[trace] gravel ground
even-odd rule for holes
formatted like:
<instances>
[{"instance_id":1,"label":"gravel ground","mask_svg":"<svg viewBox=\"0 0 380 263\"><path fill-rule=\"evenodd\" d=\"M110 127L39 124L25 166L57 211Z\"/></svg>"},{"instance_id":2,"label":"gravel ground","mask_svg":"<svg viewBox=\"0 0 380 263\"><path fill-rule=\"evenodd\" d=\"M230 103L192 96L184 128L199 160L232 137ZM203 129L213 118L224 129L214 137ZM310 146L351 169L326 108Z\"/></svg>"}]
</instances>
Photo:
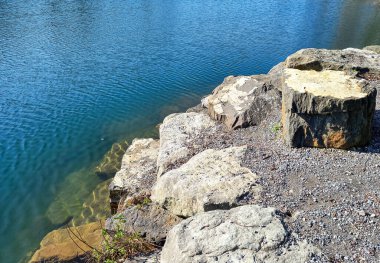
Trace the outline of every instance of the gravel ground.
<instances>
[{"instance_id":1,"label":"gravel ground","mask_svg":"<svg viewBox=\"0 0 380 263\"><path fill-rule=\"evenodd\" d=\"M211 138L200 138L198 144L206 148L222 148L234 145L248 145L249 149L243 164L261 176L260 183L264 187L259 203L264 206L272 206L277 208L286 215L285 220L292 233L302 239L306 239L321 249L323 257L317 261L324 262L380 262L380 95L378 90L377 104L373 128L373 136L370 146L348 150L304 148L290 148L285 146L280 136L281 131L278 127L280 122L280 109L274 110L268 118L258 126L234 131L228 131L220 125L218 134ZM199 112L199 107L190 110ZM196 153L202 149L196 149Z\"/></svg>"}]
</instances>

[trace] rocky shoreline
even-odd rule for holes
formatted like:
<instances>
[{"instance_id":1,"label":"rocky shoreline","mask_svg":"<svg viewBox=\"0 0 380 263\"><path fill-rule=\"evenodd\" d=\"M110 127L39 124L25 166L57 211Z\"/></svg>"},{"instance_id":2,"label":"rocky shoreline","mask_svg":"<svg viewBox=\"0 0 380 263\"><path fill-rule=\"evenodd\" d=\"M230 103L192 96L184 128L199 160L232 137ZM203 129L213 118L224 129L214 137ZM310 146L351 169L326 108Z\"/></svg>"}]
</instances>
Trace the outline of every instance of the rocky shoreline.
<instances>
[{"instance_id":1,"label":"rocky shoreline","mask_svg":"<svg viewBox=\"0 0 380 263\"><path fill-rule=\"evenodd\" d=\"M135 139L124 155L122 165L110 185L111 210L115 215L106 220L105 227L110 232L120 228L126 233L138 233L159 247L156 253L123 259L119 262L347 262L380 262L380 256L380 60L380 45L361 49L329 50L307 49L296 52L265 75L229 77L198 105L184 113L170 114L160 126L160 139ZM75 254L60 261L80 262ZM33 257L32 262L44 262L44 257ZM121 216L127 220L120 222Z\"/></svg>"}]
</instances>

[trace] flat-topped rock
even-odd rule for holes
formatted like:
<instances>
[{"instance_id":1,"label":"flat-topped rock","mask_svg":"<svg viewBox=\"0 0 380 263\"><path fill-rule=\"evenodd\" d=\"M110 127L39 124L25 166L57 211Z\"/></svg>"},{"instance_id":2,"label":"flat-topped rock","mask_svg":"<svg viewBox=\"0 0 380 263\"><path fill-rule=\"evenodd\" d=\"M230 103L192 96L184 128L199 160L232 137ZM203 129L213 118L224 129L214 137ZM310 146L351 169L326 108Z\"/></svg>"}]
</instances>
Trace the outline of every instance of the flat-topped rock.
<instances>
[{"instance_id":1,"label":"flat-topped rock","mask_svg":"<svg viewBox=\"0 0 380 263\"><path fill-rule=\"evenodd\" d=\"M183 221L172 229L169 233L161 255L161 263L170 263L175 262L188 263L231 262L264 263L276 262L277 263L303 263L307 262L320 253L316 248L301 241L296 241L292 244L289 244L288 239L289 234L281 221L274 208L264 208L254 205L248 205L224 211L220 210L199 214Z\"/></svg>"},{"instance_id":2,"label":"flat-topped rock","mask_svg":"<svg viewBox=\"0 0 380 263\"><path fill-rule=\"evenodd\" d=\"M108 230L115 230L120 229L129 234L139 233L140 235L148 240L157 244L161 244L165 239L168 231L175 225L182 221L182 219L172 214L168 211L154 204L149 204L145 205L128 207L122 212L113 216L113 217L107 219L105 228Z\"/></svg>"},{"instance_id":3,"label":"flat-topped rock","mask_svg":"<svg viewBox=\"0 0 380 263\"><path fill-rule=\"evenodd\" d=\"M357 98L363 98L368 95L363 90L363 84L354 78L341 71L326 70L320 72L311 70L309 71L302 71L294 69L284 69L285 76L285 84L296 92L304 94L309 93L314 96L326 97L330 97L338 99Z\"/></svg>"},{"instance_id":4,"label":"flat-topped rock","mask_svg":"<svg viewBox=\"0 0 380 263\"><path fill-rule=\"evenodd\" d=\"M198 139L203 136L212 135L215 131L216 122L211 119L207 114L192 112L173 114L166 117L160 127L160 147L157 162L158 172L158 176L160 176L165 172L171 169L171 167L175 166L177 162L185 161L196 152L198 147L200 147Z\"/></svg>"},{"instance_id":5,"label":"flat-topped rock","mask_svg":"<svg viewBox=\"0 0 380 263\"><path fill-rule=\"evenodd\" d=\"M110 191L111 207L113 213L115 213L121 198L123 196L127 198L136 195L149 195L152 186L156 180L157 160L159 149L159 141L152 139L135 139L125 153L122 160L121 169L116 174L109 187Z\"/></svg>"},{"instance_id":6,"label":"flat-topped rock","mask_svg":"<svg viewBox=\"0 0 380 263\"><path fill-rule=\"evenodd\" d=\"M253 201L258 198L261 188L257 183L258 177L247 168L241 166L242 160L246 151L246 146L242 147L233 147L220 150L215 150L209 149L202 152L193 157L179 168L170 171L161 176L153 187L151 199L170 211L175 214L184 217L192 216L200 212L218 209L227 209L249 201Z\"/></svg>"},{"instance_id":7,"label":"flat-topped rock","mask_svg":"<svg viewBox=\"0 0 380 263\"><path fill-rule=\"evenodd\" d=\"M284 69L282 101L282 112L283 132L285 140L289 146L298 147L305 146L316 147L349 148L355 146L362 146L368 143L371 134L372 120L375 108L376 100L376 89L365 80L360 80L342 71L325 70L321 71L289 69Z\"/></svg>"},{"instance_id":8,"label":"flat-topped rock","mask_svg":"<svg viewBox=\"0 0 380 263\"><path fill-rule=\"evenodd\" d=\"M224 82L215 89L211 95L202 100L202 105L208 108L209 115L214 119L223 122L228 128L233 129L245 127L259 124L273 109L274 105L279 105L280 97L273 88L271 84L271 79L269 75L259 75L255 76L230 76L225 78Z\"/></svg>"},{"instance_id":9,"label":"flat-topped rock","mask_svg":"<svg viewBox=\"0 0 380 263\"><path fill-rule=\"evenodd\" d=\"M351 74L360 76L364 78L371 78L380 76L380 54L377 53L370 50L365 50L350 48L339 50L330 50L309 48L311 49L303 49L288 57L285 62L285 67L303 70L315 70L319 71L324 70L332 70L345 71Z\"/></svg>"}]
</instances>

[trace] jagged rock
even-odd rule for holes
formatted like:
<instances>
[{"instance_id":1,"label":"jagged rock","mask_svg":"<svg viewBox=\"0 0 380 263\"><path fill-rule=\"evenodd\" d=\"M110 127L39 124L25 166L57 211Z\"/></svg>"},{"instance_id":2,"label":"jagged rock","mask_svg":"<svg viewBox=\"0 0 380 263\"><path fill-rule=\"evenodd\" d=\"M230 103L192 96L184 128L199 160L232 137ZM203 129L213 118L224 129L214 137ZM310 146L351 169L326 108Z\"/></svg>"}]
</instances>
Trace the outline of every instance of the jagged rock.
<instances>
[{"instance_id":1,"label":"jagged rock","mask_svg":"<svg viewBox=\"0 0 380 263\"><path fill-rule=\"evenodd\" d=\"M179 168L170 171L161 176L157 181L153 188L151 197L153 201L158 203L173 213L180 216L187 217L192 216L200 212L218 209L227 209L257 198L261 188L257 183L258 176L252 172L247 168L242 167L241 163L246 151L246 146L241 147L233 147L221 150L215 150L209 149L202 152L193 157Z\"/></svg>"},{"instance_id":2,"label":"jagged rock","mask_svg":"<svg viewBox=\"0 0 380 263\"><path fill-rule=\"evenodd\" d=\"M215 89L212 94L202 100L202 104L208 108L209 115L214 119L223 122L228 128L233 129L245 127L259 124L273 109L276 106L280 105L280 96L273 87L271 83L272 81L271 77L275 75L257 75L255 76L230 76L225 78L224 82Z\"/></svg>"},{"instance_id":3,"label":"jagged rock","mask_svg":"<svg viewBox=\"0 0 380 263\"><path fill-rule=\"evenodd\" d=\"M193 155L197 147L199 147L198 142L199 137L214 134L216 123L207 115L203 113L190 112L186 113L172 114L166 117L160 127L160 148L157 161L158 171L158 176L160 176L178 162L186 159Z\"/></svg>"},{"instance_id":4,"label":"jagged rock","mask_svg":"<svg viewBox=\"0 0 380 263\"><path fill-rule=\"evenodd\" d=\"M316 49L312 48L310 49L303 49L288 57L285 62L286 67L304 70L315 70L319 71L324 70L335 70L344 71L368 79L380 76L380 55L372 51L351 48L340 50L336 50Z\"/></svg>"},{"instance_id":5,"label":"jagged rock","mask_svg":"<svg viewBox=\"0 0 380 263\"><path fill-rule=\"evenodd\" d=\"M111 148L104 156L99 164L96 168L95 173L100 177L106 179L108 179L114 176L116 172L120 169L122 158L129 145L127 141L125 141L127 140L116 143L114 143Z\"/></svg>"},{"instance_id":6,"label":"jagged rock","mask_svg":"<svg viewBox=\"0 0 380 263\"><path fill-rule=\"evenodd\" d=\"M366 50L374 52L378 54L380 54L380 45L370 45L372 46L367 46L362 49L365 50Z\"/></svg>"},{"instance_id":7,"label":"jagged rock","mask_svg":"<svg viewBox=\"0 0 380 263\"><path fill-rule=\"evenodd\" d=\"M161 255L161 263L181 262L182 263L235 262L260 263L281 262L304 263L311 259L314 254L319 254L318 250L305 242L294 242L291 246L288 241L289 234L284 227L280 217L276 213L275 208L264 208L254 205L248 205L225 211L221 210L202 213L183 221L172 229L169 233Z\"/></svg>"},{"instance_id":8,"label":"jagged rock","mask_svg":"<svg viewBox=\"0 0 380 263\"><path fill-rule=\"evenodd\" d=\"M168 231L175 225L179 223L182 219L172 214L159 206L152 204L141 204L140 206L136 205L127 208L122 212L113 216L113 217L107 219L106 224L106 229L113 230L120 229L127 233L131 234L135 233L139 233L148 240L160 244L165 239Z\"/></svg>"},{"instance_id":9,"label":"jagged rock","mask_svg":"<svg viewBox=\"0 0 380 263\"><path fill-rule=\"evenodd\" d=\"M81 262L80 259L88 252L92 251L92 248L88 246L89 245L100 250L102 242L102 228L104 223L95 222L75 227L71 227L70 231L66 229L61 229L55 230L47 234L40 243L40 248L34 254L30 262L67 262L71 261L76 262ZM84 240L88 245L85 244L82 240Z\"/></svg>"},{"instance_id":10,"label":"jagged rock","mask_svg":"<svg viewBox=\"0 0 380 263\"><path fill-rule=\"evenodd\" d=\"M345 149L355 146L361 146L367 144L370 139L372 122L376 101L376 89L365 80L359 80L341 71L326 70L322 71L289 69L285 69L284 74L282 111L283 133L285 140L289 146L298 147L306 146L315 147L324 147L341 148Z\"/></svg>"},{"instance_id":11,"label":"jagged rock","mask_svg":"<svg viewBox=\"0 0 380 263\"><path fill-rule=\"evenodd\" d=\"M110 192L111 206L112 213L117 212L118 205L122 196L130 197L134 195L149 195L152 186L156 179L157 159L159 148L159 141L151 139L135 139L124 155L122 160L121 169L116 174L109 187Z\"/></svg>"}]
</instances>

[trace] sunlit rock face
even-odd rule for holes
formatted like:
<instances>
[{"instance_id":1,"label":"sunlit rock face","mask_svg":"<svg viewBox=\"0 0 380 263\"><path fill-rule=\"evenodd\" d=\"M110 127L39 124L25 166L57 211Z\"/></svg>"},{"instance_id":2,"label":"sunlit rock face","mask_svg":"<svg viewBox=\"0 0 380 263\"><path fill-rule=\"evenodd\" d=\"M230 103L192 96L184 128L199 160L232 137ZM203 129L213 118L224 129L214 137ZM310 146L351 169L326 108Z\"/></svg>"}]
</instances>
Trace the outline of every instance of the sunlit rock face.
<instances>
[{"instance_id":1,"label":"sunlit rock face","mask_svg":"<svg viewBox=\"0 0 380 263\"><path fill-rule=\"evenodd\" d=\"M303 241L295 240L291 245L287 238L289 234L274 208L265 208L254 205L248 205L228 210L217 210L199 214L183 221L172 229L169 233L161 255L161 262L165 263L180 262L184 263L201 262L256 262L260 263L281 262L287 262L300 263L309 262L315 255L320 253L316 248Z\"/></svg>"},{"instance_id":2,"label":"sunlit rock face","mask_svg":"<svg viewBox=\"0 0 380 263\"><path fill-rule=\"evenodd\" d=\"M135 139L124 155L122 160L121 169L116 174L109 187L110 191L111 207L112 213L116 213L120 201L122 197L127 198L136 195L150 195L151 188L156 179L156 172L157 166L156 166L159 149L159 141L152 139Z\"/></svg>"},{"instance_id":3,"label":"sunlit rock face","mask_svg":"<svg viewBox=\"0 0 380 263\"><path fill-rule=\"evenodd\" d=\"M178 216L187 217L192 216L200 212L208 211L218 209L226 209L250 202L254 202L258 199L261 189L257 182L259 177L247 168L241 166L247 147L232 147L220 150L208 149L196 155L180 167L166 173L159 178L152 191L152 200Z\"/></svg>"},{"instance_id":4,"label":"sunlit rock face","mask_svg":"<svg viewBox=\"0 0 380 263\"><path fill-rule=\"evenodd\" d=\"M80 262L84 261L85 253L92 251L92 247L100 250L103 238L102 233L102 229L104 226L104 222L94 222L76 227L71 227L68 229L61 229L55 230L47 234L40 243L40 247L34 254L30 262L34 263L39 262Z\"/></svg>"},{"instance_id":5,"label":"sunlit rock face","mask_svg":"<svg viewBox=\"0 0 380 263\"><path fill-rule=\"evenodd\" d=\"M210 118L207 114L193 112L173 114L166 117L160 127L160 147L157 162L158 177L168 171L178 163L187 161L192 155L198 151L198 148L202 148L203 141L200 139L210 136L215 133L216 127L216 122Z\"/></svg>"},{"instance_id":6,"label":"sunlit rock face","mask_svg":"<svg viewBox=\"0 0 380 263\"><path fill-rule=\"evenodd\" d=\"M202 102L203 105L208 108L209 115L214 119L223 122L228 128L233 129L242 128L259 124L279 102L281 98L273 86L272 83L274 75L258 75L254 76L230 76L225 79L223 83L216 88L211 95L205 98Z\"/></svg>"},{"instance_id":7,"label":"sunlit rock face","mask_svg":"<svg viewBox=\"0 0 380 263\"><path fill-rule=\"evenodd\" d=\"M346 149L355 146L362 146L368 143L370 139L372 123L376 101L376 89L366 80L353 77L344 71L326 70L319 71L311 70L285 69L283 76L282 99L282 118L284 139L289 146L298 147L306 146L313 147L322 147L341 148Z\"/></svg>"},{"instance_id":8,"label":"sunlit rock face","mask_svg":"<svg viewBox=\"0 0 380 263\"><path fill-rule=\"evenodd\" d=\"M293 54L286 59L285 64L286 68L292 68L302 70L315 70L319 71L324 70L329 70L344 71L352 75L365 77L374 76L380 76L380 54L377 53L371 50L365 50L350 48L339 50L330 50L309 48L311 49L303 49Z\"/></svg>"}]
</instances>

